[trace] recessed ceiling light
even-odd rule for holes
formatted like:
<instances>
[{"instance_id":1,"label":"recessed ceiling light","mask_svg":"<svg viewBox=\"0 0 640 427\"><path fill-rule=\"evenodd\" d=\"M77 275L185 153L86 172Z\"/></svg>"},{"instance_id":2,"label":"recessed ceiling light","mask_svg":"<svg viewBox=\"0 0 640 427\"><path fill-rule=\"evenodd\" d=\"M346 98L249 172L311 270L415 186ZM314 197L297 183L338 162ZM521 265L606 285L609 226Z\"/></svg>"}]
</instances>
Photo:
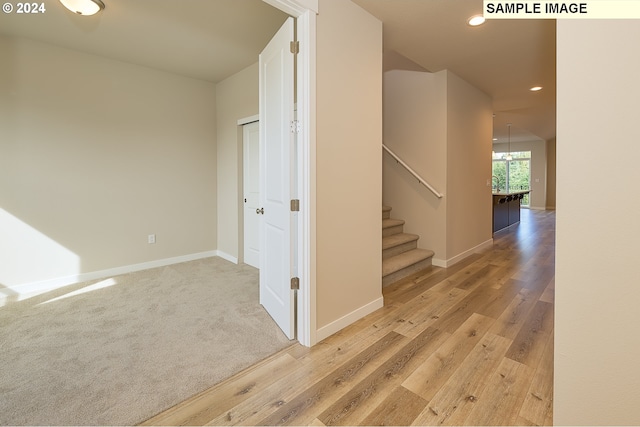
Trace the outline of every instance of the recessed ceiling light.
<instances>
[{"instance_id":1,"label":"recessed ceiling light","mask_svg":"<svg viewBox=\"0 0 640 427\"><path fill-rule=\"evenodd\" d=\"M485 18L481 15L475 15L471 17L470 17L467 22L469 26L477 26L481 25L485 22Z\"/></svg>"},{"instance_id":2,"label":"recessed ceiling light","mask_svg":"<svg viewBox=\"0 0 640 427\"><path fill-rule=\"evenodd\" d=\"M529 90L534 92L542 90L542 87L540 86L537 86L530 88L531 89Z\"/></svg>"},{"instance_id":3,"label":"recessed ceiling light","mask_svg":"<svg viewBox=\"0 0 640 427\"><path fill-rule=\"evenodd\" d=\"M100 0L59 0L66 8L75 13L81 15L93 15L105 8L104 3Z\"/></svg>"}]
</instances>

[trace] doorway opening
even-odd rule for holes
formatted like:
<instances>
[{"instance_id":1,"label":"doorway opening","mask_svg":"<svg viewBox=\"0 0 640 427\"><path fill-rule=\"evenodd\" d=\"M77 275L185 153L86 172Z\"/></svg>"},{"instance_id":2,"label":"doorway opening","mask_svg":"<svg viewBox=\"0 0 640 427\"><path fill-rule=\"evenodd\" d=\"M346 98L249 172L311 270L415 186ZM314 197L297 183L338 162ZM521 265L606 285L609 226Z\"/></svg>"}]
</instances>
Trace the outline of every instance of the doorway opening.
<instances>
[{"instance_id":1,"label":"doorway opening","mask_svg":"<svg viewBox=\"0 0 640 427\"><path fill-rule=\"evenodd\" d=\"M496 178L498 187L508 192L513 192L531 189L531 151L523 151L519 152L510 152L512 159L508 159L505 153L494 153L492 161L492 175ZM524 207L530 207L530 199L529 194L525 194L520 204Z\"/></svg>"},{"instance_id":2,"label":"doorway opening","mask_svg":"<svg viewBox=\"0 0 640 427\"><path fill-rule=\"evenodd\" d=\"M295 52L296 66L291 68L296 78L290 88L296 95L295 111L296 116L286 120L284 127L288 133L292 131L296 142L289 153L289 160L284 163L292 176L290 188L287 197L282 199L279 209L283 218L285 210L289 223L289 236L280 241L287 241L290 246L282 255L271 259L284 260L288 264L280 266L278 287L286 286L286 292L282 289L280 294L274 291L275 300L290 300L289 308L285 314L291 321L300 343L306 346L315 345L315 273L313 259L315 253L310 243L312 239L312 211L315 204L315 177L311 175L315 156L315 87L313 80L315 65L315 25L317 9L317 0L262 0L295 18L296 33L295 38L286 42L286 50ZM238 236L238 261L245 261L245 216L252 213L245 209L243 185L238 186L239 201ZM275 110L261 105L259 117L260 135L269 135L268 115L263 112ZM276 253L260 249L260 275L267 274L268 267L278 263L266 259L266 255ZM253 210L263 223L269 220L268 216L274 209L262 203ZM293 197L300 208L293 213L291 209ZM265 161L269 164L278 156L267 156ZM262 202L270 198L260 190ZM300 287L296 291L291 288L294 282ZM243 179L244 172L238 172L239 179ZM243 161L239 161L239 167L244 168ZM259 233L264 236L266 227ZM261 242L269 240L262 237ZM265 186L261 178L260 185Z\"/></svg>"}]
</instances>

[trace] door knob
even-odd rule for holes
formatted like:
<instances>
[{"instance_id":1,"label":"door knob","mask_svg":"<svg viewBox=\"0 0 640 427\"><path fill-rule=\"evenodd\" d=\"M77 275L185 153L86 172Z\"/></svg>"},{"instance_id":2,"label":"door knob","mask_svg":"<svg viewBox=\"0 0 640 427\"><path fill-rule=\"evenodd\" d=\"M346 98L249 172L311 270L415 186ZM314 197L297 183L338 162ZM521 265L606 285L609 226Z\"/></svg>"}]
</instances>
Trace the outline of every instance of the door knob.
<instances>
[{"instance_id":1,"label":"door knob","mask_svg":"<svg viewBox=\"0 0 640 427\"><path fill-rule=\"evenodd\" d=\"M256 209L256 214L260 214L264 215L264 208L259 208L261 209Z\"/></svg>"}]
</instances>

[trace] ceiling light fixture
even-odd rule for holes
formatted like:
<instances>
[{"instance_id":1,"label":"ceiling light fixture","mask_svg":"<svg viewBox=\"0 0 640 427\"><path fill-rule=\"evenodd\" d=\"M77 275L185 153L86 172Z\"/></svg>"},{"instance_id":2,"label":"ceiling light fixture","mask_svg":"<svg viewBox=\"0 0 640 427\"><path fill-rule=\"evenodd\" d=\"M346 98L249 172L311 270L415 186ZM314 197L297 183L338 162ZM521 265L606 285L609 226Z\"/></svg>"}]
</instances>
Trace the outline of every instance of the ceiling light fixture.
<instances>
[{"instance_id":1,"label":"ceiling light fixture","mask_svg":"<svg viewBox=\"0 0 640 427\"><path fill-rule=\"evenodd\" d=\"M475 27L476 26L483 25L481 24L485 23L485 17L484 19L483 15L475 15L471 17L467 20L468 25Z\"/></svg>"},{"instance_id":2,"label":"ceiling light fixture","mask_svg":"<svg viewBox=\"0 0 640 427\"><path fill-rule=\"evenodd\" d=\"M75 13L81 15L93 15L104 9L105 7L104 3L100 0L59 0L66 8Z\"/></svg>"},{"instance_id":3,"label":"ceiling light fixture","mask_svg":"<svg viewBox=\"0 0 640 427\"><path fill-rule=\"evenodd\" d=\"M511 154L510 145L511 123L509 123L507 124L508 130L508 153L506 157L504 158L508 161L514 160Z\"/></svg>"},{"instance_id":4,"label":"ceiling light fixture","mask_svg":"<svg viewBox=\"0 0 640 427\"><path fill-rule=\"evenodd\" d=\"M534 92L542 90L542 87L540 86L535 86L531 88L530 87L530 91L533 91Z\"/></svg>"}]
</instances>

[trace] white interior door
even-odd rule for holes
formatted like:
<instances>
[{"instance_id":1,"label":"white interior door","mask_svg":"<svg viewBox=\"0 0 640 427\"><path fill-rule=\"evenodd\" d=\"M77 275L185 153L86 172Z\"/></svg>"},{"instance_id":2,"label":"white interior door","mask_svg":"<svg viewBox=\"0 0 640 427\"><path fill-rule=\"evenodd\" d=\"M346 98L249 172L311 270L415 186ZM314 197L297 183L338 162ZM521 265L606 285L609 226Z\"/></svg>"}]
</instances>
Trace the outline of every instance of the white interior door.
<instances>
[{"instance_id":1,"label":"white interior door","mask_svg":"<svg viewBox=\"0 0 640 427\"><path fill-rule=\"evenodd\" d=\"M244 262L254 267L259 268L260 258L259 259L260 249L260 217L257 212L260 203L259 148L259 122L254 122L243 125L243 186L244 208Z\"/></svg>"},{"instance_id":2,"label":"white interior door","mask_svg":"<svg viewBox=\"0 0 640 427\"><path fill-rule=\"evenodd\" d=\"M293 86L294 82L294 59L290 49L290 44L294 39L294 18L289 18L261 53L259 58L260 100L260 201L261 222L260 245L260 302L286 335L290 338L294 338L294 293L291 289L292 265L293 258L291 237L292 231L292 217L290 206L292 184L293 136L290 125L294 118Z\"/></svg>"}]
</instances>

